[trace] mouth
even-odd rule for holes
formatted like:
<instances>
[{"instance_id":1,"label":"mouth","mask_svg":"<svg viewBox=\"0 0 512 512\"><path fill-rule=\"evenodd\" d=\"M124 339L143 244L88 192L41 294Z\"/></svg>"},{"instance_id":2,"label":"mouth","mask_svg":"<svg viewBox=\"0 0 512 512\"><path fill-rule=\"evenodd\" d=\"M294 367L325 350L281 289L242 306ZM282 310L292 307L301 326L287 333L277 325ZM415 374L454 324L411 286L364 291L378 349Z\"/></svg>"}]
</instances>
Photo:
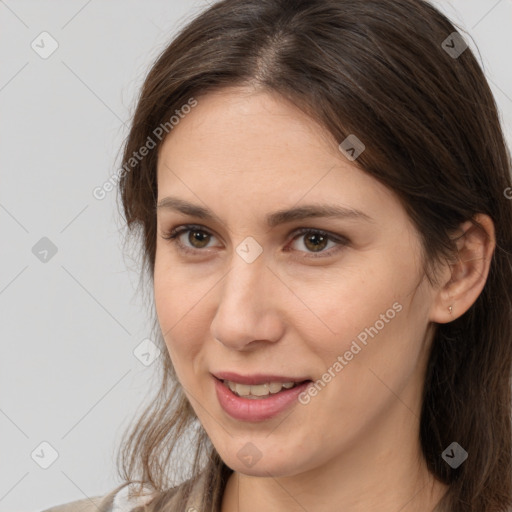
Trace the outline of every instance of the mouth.
<instances>
[{"instance_id":1,"label":"mouth","mask_svg":"<svg viewBox=\"0 0 512 512\"><path fill-rule=\"evenodd\" d=\"M312 381L308 379L299 382L289 381L282 382L280 381L274 381L253 385L244 384L226 379L219 379L214 377L219 381L234 394L237 396L253 400L264 399L282 392Z\"/></svg>"},{"instance_id":2,"label":"mouth","mask_svg":"<svg viewBox=\"0 0 512 512\"><path fill-rule=\"evenodd\" d=\"M299 403L299 397L314 382L310 379L289 381L273 381L254 384L243 384L234 380L222 379L212 375L218 403L227 414L237 420L245 422L258 422L268 420L282 413L287 409ZM262 380L260 375L256 380ZM255 377L250 377L254 381Z\"/></svg>"}]
</instances>

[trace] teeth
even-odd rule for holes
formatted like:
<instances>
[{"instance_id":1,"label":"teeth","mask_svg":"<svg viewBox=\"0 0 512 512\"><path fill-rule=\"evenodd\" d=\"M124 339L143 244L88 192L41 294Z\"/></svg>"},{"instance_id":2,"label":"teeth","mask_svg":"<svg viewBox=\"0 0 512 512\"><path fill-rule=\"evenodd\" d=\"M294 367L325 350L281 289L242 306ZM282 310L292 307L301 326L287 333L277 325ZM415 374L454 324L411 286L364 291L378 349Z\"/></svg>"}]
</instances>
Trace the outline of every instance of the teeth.
<instances>
[{"instance_id":1,"label":"teeth","mask_svg":"<svg viewBox=\"0 0 512 512\"><path fill-rule=\"evenodd\" d=\"M266 383L259 385L248 385L235 383L230 381L224 380L223 382L231 391L240 396L252 398L253 397L262 397L280 392L283 388L290 389L297 384L293 382L283 382L285 383L277 382Z\"/></svg>"}]
</instances>

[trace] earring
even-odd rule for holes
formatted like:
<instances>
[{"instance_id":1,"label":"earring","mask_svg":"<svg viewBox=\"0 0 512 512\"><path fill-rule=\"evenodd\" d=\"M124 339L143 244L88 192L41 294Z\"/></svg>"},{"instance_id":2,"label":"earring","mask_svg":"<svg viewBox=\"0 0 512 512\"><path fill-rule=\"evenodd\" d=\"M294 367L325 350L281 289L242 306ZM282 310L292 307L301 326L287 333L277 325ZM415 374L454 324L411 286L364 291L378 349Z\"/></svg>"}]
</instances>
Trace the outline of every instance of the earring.
<instances>
[{"instance_id":1,"label":"earring","mask_svg":"<svg viewBox=\"0 0 512 512\"><path fill-rule=\"evenodd\" d=\"M448 308L450 313L451 315L452 313L452 309L454 308L450 305Z\"/></svg>"}]
</instances>

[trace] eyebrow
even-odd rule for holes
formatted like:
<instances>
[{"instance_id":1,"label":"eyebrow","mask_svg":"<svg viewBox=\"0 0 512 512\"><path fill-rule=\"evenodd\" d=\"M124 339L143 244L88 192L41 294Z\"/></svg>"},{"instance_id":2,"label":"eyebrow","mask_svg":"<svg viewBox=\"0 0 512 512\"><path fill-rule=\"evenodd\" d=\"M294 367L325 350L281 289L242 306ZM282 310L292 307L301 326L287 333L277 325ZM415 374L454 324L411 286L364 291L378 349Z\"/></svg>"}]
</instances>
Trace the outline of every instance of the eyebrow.
<instances>
[{"instance_id":1,"label":"eyebrow","mask_svg":"<svg viewBox=\"0 0 512 512\"><path fill-rule=\"evenodd\" d=\"M266 216L266 222L269 227L274 227L278 225L294 221L310 218L344 218L362 220L368 222L375 222L375 220L363 212L352 208L348 208L333 204L309 204L303 206L280 210L271 213ZM172 210L180 212L184 214L224 224L219 217L208 209L176 197L169 196L162 199L156 205L157 210Z\"/></svg>"}]
</instances>

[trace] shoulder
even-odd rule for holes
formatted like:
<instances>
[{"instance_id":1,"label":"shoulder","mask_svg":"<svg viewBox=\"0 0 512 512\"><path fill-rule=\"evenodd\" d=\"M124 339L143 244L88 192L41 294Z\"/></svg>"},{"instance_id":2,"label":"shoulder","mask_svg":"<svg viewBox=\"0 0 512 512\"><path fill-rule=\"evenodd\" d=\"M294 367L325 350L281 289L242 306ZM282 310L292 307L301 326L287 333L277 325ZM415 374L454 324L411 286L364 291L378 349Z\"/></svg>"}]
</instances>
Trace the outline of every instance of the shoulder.
<instances>
[{"instance_id":1,"label":"shoulder","mask_svg":"<svg viewBox=\"0 0 512 512\"><path fill-rule=\"evenodd\" d=\"M139 495L135 495L136 489L134 483L125 483L104 495L81 499L58 505L40 512L130 512L131 509L144 504L151 500L155 496L150 494L148 488L144 486L143 494ZM130 496L129 493L132 489L134 494Z\"/></svg>"},{"instance_id":2,"label":"shoulder","mask_svg":"<svg viewBox=\"0 0 512 512\"><path fill-rule=\"evenodd\" d=\"M94 496L96 497L86 498L58 505L42 511L40 512L98 512L99 507L100 503L104 500L104 496Z\"/></svg>"},{"instance_id":3,"label":"shoulder","mask_svg":"<svg viewBox=\"0 0 512 512\"><path fill-rule=\"evenodd\" d=\"M127 485L117 492L114 497L111 507L102 508L101 511L96 510L91 512L131 512L135 507L145 505L149 503L153 500L161 497L161 494L165 494L165 509L169 510L182 512L182 506L184 506L186 511L200 511L205 510L205 502L203 501L208 492L209 481L207 472L203 471L197 475L162 493L157 493L151 488L145 485L141 493L130 497L129 493L133 484ZM158 508L164 504L158 504Z\"/></svg>"},{"instance_id":4,"label":"shoulder","mask_svg":"<svg viewBox=\"0 0 512 512\"><path fill-rule=\"evenodd\" d=\"M148 486L145 486L141 494L135 494L136 486L133 484L129 484L125 486L115 494L111 507L107 508L104 512L129 512L134 508L138 506L142 506L150 502L155 496L155 495ZM132 491L134 494L130 495Z\"/></svg>"},{"instance_id":5,"label":"shoulder","mask_svg":"<svg viewBox=\"0 0 512 512\"><path fill-rule=\"evenodd\" d=\"M82 499L55 506L51 508L40 511L43 512L129 512L136 507L144 505L150 502L156 496L151 491L149 487L144 487L142 494L134 495L130 496L130 490L135 491L135 485L131 483L127 483L120 490L112 491L105 495ZM177 506L185 491L187 496L186 501L186 510L194 509L199 510L203 510L203 498L207 492L208 480L206 473L202 472L194 480L188 480L173 488L167 493L171 500L166 504L171 507Z\"/></svg>"}]
</instances>

